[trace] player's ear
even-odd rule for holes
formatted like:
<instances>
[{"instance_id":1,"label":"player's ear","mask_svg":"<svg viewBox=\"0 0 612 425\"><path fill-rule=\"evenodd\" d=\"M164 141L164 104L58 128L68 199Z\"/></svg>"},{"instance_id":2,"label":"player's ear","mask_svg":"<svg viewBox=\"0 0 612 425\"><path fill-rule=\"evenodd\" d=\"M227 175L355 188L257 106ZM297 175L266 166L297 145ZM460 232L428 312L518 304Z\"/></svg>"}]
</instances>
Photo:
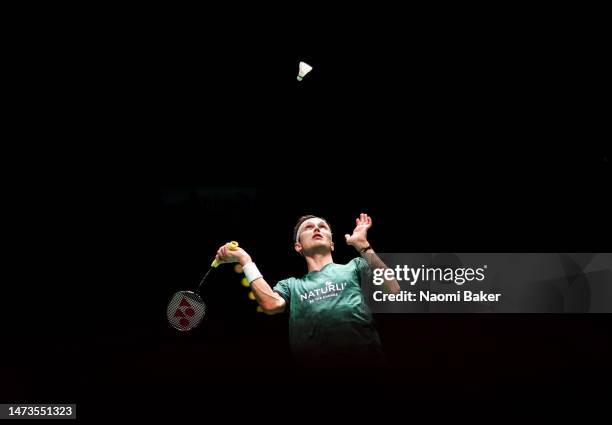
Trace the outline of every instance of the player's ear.
<instances>
[{"instance_id":1,"label":"player's ear","mask_svg":"<svg viewBox=\"0 0 612 425\"><path fill-rule=\"evenodd\" d=\"M294 244L294 248L296 252L300 255L303 255L302 250L303 249L301 244L297 242Z\"/></svg>"},{"instance_id":2,"label":"player's ear","mask_svg":"<svg viewBox=\"0 0 612 425\"><path fill-rule=\"evenodd\" d=\"M335 243L331 242L330 247L331 247L331 251L334 251L334 244Z\"/></svg>"}]
</instances>

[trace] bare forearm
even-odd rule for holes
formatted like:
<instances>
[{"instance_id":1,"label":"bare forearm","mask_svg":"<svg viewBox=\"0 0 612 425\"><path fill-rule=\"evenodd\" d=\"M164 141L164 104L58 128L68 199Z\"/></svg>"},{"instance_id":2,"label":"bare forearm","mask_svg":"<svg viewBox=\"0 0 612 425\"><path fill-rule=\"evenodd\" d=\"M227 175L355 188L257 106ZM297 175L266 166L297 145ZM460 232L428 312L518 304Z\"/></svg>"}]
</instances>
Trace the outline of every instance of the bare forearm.
<instances>
[{"instance_id":1,"label":"bare forearm","mask_svg":"<svg viewBox=\"0 0 612 425\"><path fill-rule=\"evenodd\" d=\"M352 235L346 234L345 236L347 244L353 246L357 251L366 261L371 269L382 269L384 270L388 268L371 247L368 241L367 234L368 230L372 225L372 219L368 214L362 213L356 220L356 225ZM385 279L383 285L384 291L390 293L398 293L401 289L396 279Z\"/></svg>"},{"instance_id":2,"label":"bare forearm","mask_svg":"<svg viewBox=\"0 0 612 425\"><path fill-rule=\"evenodd\" d=\"M372 270L377 269L388 269L387 265L383 262L373 249L369 248L366 252L362 252L361 255L366 261ZM385 279L383 284L383 288L384 292L389 293L398 293L401 289L399 284L395 278L393 279Z\"/></svg>"},{"instance_id":3,"label":"bare forearm","mask_svg":"<svg viewBox=\"0 0 612 425\"><path fill-rule=\"evenodd\" d=\"M250 283L255 298L265 313L272 314L283 312L285 308L285 301L278 293L274 292L270 286L265 280L254 264L250 255L242 249L234 249L229 254L225 246L218 250L217 258L224 262L238 262L243 267L245 274Z\"/></svg>"},{"instance_id":4,"label":"bare forearm","mask_svg":"<svg viewBox=\"0 0 612 425\"><path fill-rule=\"evenodd\" d=\"M251 282L251 287L257 301L264 311L268 314L274 314L284 312L285 305L285 301L278 293L274 292L270 286L263 277Z\"/></svg>"}]
</instances>

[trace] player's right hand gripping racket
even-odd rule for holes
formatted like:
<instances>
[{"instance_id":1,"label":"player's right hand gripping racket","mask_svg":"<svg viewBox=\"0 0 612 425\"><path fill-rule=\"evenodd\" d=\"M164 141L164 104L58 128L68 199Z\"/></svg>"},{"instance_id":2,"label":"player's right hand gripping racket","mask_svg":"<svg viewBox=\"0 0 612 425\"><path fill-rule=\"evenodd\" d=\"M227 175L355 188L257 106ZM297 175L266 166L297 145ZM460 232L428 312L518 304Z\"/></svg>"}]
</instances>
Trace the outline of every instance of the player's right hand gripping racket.
<instances>
[{"instance_id":1,"label":"player's right hand gripping racket","mask_svg":"<svg viewBox=\"0 0 612 425\"><path fill-rule=\"evenodd\" d=\"M200 290L203 283L213 269L217 268L221 263L215 258L209 269L201 280L195 292L189 291L179 291L174 294L170 300L167 310L167 317L170 324L179 331L188 331L198 326L202 321L206 312L206 306L200 295ZM236 250L239 242L233 241L229 243L229 250Z\"/></svg>"}]
</instances>

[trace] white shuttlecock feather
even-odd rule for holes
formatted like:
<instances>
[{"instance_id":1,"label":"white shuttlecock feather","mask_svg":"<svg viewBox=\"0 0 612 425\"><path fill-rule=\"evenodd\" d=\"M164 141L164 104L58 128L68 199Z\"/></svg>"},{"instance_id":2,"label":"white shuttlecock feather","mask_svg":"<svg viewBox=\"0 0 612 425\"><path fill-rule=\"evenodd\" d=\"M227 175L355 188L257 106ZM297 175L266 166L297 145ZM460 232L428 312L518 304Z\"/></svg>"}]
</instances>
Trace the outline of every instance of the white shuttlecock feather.
<instances>
[{"instance_id":1,"label":"white shuttlecock feather","mask_svg":"<svg viewBox=\"0 0 612 425\"><path fill-rule=\"evenodd\" d=\"M313 67L304 62L299 62L299 70L297 78L298 81L302 81L305 75L311 71Z\"/></svg>"}]
</instances>

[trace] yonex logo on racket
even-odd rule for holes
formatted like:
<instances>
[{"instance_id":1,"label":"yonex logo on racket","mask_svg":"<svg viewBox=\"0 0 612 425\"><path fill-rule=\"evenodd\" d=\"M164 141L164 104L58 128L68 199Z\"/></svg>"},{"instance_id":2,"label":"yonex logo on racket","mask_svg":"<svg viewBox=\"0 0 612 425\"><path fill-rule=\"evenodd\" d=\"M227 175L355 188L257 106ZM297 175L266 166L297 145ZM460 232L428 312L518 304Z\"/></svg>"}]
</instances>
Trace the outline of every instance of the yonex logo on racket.
<instances>
[{"instance_id":1,"label":"yonex logo on racket","mask_svg":"<svg viewBox=\"0 0 612 425\"><path fill-rule=\"evenodd\" d=\"M187 331L199 325L205 315L206 307L200 296L190 291L178 291L172 298L168 306L167 313L167 317L171 325L178 330L183 331Z\"/></svg>"},{"instance_id":2,"label":"yonex logo on racket","mask_svg":"<svg viewBox=\"0 0 612 425\"><path fill-rule=\"evenodd\" d=\"M188 327L190 323L189 318L194 316L195 311L185 297L183 297L177 308L175 312L174 317L179 318L179 324L183 327Z\"/></svg>"}]
</instances>

